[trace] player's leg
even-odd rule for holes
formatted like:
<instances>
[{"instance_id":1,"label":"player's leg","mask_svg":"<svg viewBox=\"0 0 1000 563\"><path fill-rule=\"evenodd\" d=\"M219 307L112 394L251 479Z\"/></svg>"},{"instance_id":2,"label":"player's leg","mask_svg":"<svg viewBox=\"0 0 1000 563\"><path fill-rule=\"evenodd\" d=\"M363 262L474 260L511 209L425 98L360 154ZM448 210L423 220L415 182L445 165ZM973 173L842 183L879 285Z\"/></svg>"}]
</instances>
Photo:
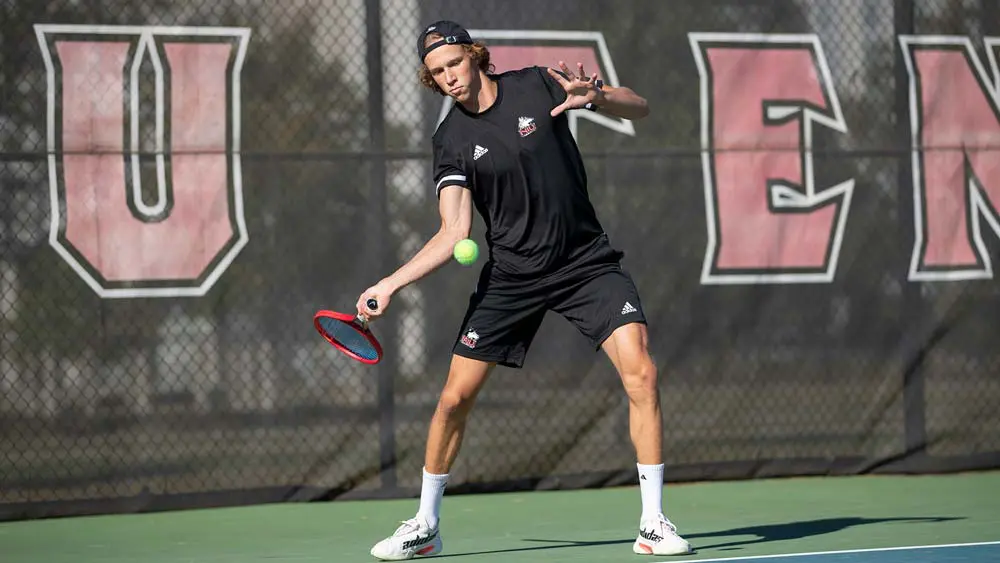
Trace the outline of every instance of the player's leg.
<instances>
[{"instance_id":1,"label":"player's leg","mask_svg":"<svg viewBox=\"0 0 1000 563\"><path fill-rule=\"evenodd\" d=\"M440 529L441 504L451 469L459 453L467 422L476 399L496 364L517 368L522 365L529 347L545 313L543 296L511 292L495 295L480 288L481 293L473 296L454 347L451 366L428 431L422 479L420 504L416 515L402 524L393 535L381 541L372 548L371 555L384 560L399 560L438 554L442 549Z\"/></svg>"},{"instance_id":2,"label":"player's leg","mask_svg":"<svg viewBox=\"0 0 1000 563\"><path fill-rule=\"evenodd\" d=\"M640 467L661 468L663 463L662 442L662 415L659 401L657 368L648 352L648 332L645 324L638 322L632 322L616 328L601 346L614 366L620 378L629 401L629 421L630 435ZM640 474L640 480L648 480L648 475ZM655 508L644 506L644 510Z\"/></svg>"},{"instance_id":3,"label":"player's leg","mask_svg":"<svg viewBox=\"0 0 1000 563\"><path fill-rule=\"evenodd\" d=\"M459 452L469 414L479 393L496 364L455 354L452 359L448 377L431 420L427 438L420 505L417 516L423 518L431 528L436 528L440 515L440 505L450 470Z\"/></svg>"},{"instance_id":4,"label":"player's leg","mask_svg":"<svg viewBox=\"0 0 1000 563\"><path fill-rule=\"evenodd\" d=\"M465 357L455 354L452 358L448 376L430 424L426 446L419 507L415 516L403 522L392 535L377 543L371 550L372 556L384 560L404 560L419 556L436 555L442 551L443 544L439 528L440 513L443 496L449 477L448 473L459 451L467 420L477 395L485 383L496 363Z\"/></svg>"},{"instance_id":5,"label":"player's leg","mask_svg":"<svg viewBox=\"0 0 1000 563\"><path fill-rule=\"evenodd\" d=\"M461 356L457 354L453 356L447 380L439 398L437 406L430 423L425 454L425 470L432 474L448 474L459 452L467 420L477 396L496 363Z\"/></svg>"},{"instance_id":6,"label":"player's leg","mask_svg":"<svg viewBox=\"0 0 1000 563\"><path fill-rule=\"evenodd\" d=\"M632 551L644 554L669 555L690 553L690 545L677 534L676 527L663 515L662 502L663 477L662 420L658 389L659 372L648 350L648 330L638 293L630 276L622 270L615 269L576 285L559 296L554 308L576 326L597 349L603 349L616 369L629 401L629 418L630 436L635 449L641 496L640 531Z\"/></svg>"},{"instance_id":7,"label":"player's leg","mask_svg":"<svg viewBox=\"0 0 1000 563\"><path fill-rule=\"evenodd\" d=\"M618 373L629 399L629 411L630 433L637 457L641 501L640 530L639 535L633 545L633 552L641 554L668 555L686 554L692 552L689 543L678 535L676 527L664 514L662 503L663 478L662 429L662 417L658 389L658 371L648 351L648 332L645 323L634 322L617 327L601 345Z\"/></svg>"}]
</instances>

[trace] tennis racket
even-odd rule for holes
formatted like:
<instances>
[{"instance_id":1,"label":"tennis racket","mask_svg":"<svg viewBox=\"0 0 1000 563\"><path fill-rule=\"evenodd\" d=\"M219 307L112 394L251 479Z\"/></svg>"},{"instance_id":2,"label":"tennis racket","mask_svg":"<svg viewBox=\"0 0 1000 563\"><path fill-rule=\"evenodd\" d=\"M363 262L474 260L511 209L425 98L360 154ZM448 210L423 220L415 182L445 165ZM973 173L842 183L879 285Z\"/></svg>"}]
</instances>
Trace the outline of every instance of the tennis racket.
<instances>
[{"instance_id":1,"label":"tennis racket","mask_svg":"<svg viewBox=\"0 0 1000 563\"><path fill-rule=\"evenodd\" d=\"M321 310L314 314L313 322L316 329L325 340L352 359L367 364L376 364L381 360L383 353L381 345L369 328L367 320L361 314L355 315L326 310ZM376 299L367 299L366 304L369 310L375 310L379 307Z\"/></svg>"}]
</instances>

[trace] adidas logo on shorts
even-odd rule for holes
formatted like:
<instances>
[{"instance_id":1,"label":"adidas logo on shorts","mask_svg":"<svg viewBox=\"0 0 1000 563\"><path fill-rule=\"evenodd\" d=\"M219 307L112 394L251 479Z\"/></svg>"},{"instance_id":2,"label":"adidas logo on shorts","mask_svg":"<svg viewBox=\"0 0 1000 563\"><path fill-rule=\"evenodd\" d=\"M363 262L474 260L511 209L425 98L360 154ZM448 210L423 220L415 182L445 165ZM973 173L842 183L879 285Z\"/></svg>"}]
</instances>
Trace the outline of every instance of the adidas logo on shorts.
<instances>
[{"instance_id":1,"label":"adidas logo on shorts","mask_svg":"<svg viewBox=\"0 0 1000 563\"><path fill-rule=\"evenodd\" d=\"M628 302L626 302L623 307L620 314L624 315L637 312L638 310Z\"/></svg>"}]
</instances>

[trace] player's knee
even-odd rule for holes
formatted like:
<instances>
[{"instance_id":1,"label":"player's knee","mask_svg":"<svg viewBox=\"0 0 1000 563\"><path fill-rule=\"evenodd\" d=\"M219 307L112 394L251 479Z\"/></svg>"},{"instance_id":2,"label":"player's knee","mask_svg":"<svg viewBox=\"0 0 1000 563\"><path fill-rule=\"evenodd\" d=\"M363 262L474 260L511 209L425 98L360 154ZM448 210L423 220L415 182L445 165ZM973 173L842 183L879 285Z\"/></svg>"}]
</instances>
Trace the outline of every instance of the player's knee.
<instances>
[{"instance_id":1,"label":"player's knee","mask_svg":"<svg viewBox=\"0 0 1000 563\"><path fill-rule=\"evenodd\" d=\"M463 418L468 415L473 403L472 395L458 390L445 389L440 396L437 407L438 414L448 419L457 418Z\"/></svg>"},{"instance_id":2,"label":"player's knee","mask_svg":"<svg viewBox=\"0 0 1000 563\"><path fill-rule=\"evenodd\" d=\"M658 396L658 372L655 364L651 361L643 361L629 367L622 375L623 382L627 393L632 402L639 404L655 403Z\"/></svg>"}]
</instances>

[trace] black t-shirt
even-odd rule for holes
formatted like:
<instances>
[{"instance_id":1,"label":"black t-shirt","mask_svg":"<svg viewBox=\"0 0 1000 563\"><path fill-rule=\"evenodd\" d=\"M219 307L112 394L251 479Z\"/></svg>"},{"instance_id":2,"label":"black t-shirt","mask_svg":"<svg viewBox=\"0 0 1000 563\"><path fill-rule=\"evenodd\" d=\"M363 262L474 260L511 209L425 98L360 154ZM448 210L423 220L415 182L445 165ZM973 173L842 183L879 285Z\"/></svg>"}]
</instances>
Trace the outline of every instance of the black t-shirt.
<instances>
[{"instance_id":1,"label":"black t-shirt","mask_svg":"<svg viewBox=\"0 0 1000 563\"><path fill-rule=\"evenodd\" d=\"M585 167L564 112L553 119L549 112L566 99L565 90L542 68L536 66L491 76L498 84L496 102L482 113L472 114L457 102L433 135L434 180L438 196L444 187L456 185L471 189L475 206L486 224L486 236L493 268L510 277L529 279L563 270L582 260L595 258L595 252L608 242L589 197ZM609 252L596 252L604 260L616 261L621 256L608 248Z\"/></svg>"}]
</instances>

